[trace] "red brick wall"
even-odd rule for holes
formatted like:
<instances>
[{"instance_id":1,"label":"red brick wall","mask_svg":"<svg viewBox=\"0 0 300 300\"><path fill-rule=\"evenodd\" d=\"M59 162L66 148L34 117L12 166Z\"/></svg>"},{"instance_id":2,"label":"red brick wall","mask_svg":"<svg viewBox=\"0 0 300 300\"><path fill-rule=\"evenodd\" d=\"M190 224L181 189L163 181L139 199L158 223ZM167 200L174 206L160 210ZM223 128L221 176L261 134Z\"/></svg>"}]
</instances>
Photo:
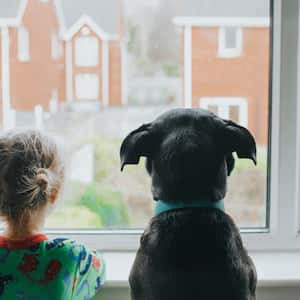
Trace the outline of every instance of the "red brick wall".
<instances>
[{"instance_id":1,"label":"red brick wall","mask_svg":"<svg viewBox=\"0 0 300 300\"><path fill-rule=\"evenodd\" d=\"M30 38L30 61L26 62L21 62L18 60L17 29L10 27L10 62L11 98L12 108L21 111L33 111L35 104L42 104L45 110L48 110L49 101L52 95L52 90L56 88L58 91L60 100L65 100L65 84L64 55L58 60L53 60L51 54L51 37L52 33L57 33L59 26L53 1L51 0L47 3L43 3L38 0L29 0L24 14L23 23L26 28L29 32Z\"/></svg>"},{"instance_id":2,"label":"red brick wall","mask_svg":"<svg viewBox=\"0 0 300 300\"><path fill-rule=\"evenodd\" d=\"M200 97L244 97L248 99L248 126L250 130L255 136L258 143L263 144L267 143L268 126L267 122L268 118L268 97L269 75L269 49L270 45L268 28L243 28L243 55L238 58L218 58L218 28L206 28L194 27L192 31L192 88L193 106L198 108Z\"/></svg>"},{"instance_id":3,"label":"red brick wall","mask_svg":"<svg viewBox=\"0 0 300 300\"><path fill-rule=\"evenodd\" d=\"M120 42L118 41L112 41L110 42L109 51L109 62L110 66L109 71L109 82L110 90L109 88L110 105L121 105L122 103L122 70L121 51Z\"/></svg>"}]
</instances>

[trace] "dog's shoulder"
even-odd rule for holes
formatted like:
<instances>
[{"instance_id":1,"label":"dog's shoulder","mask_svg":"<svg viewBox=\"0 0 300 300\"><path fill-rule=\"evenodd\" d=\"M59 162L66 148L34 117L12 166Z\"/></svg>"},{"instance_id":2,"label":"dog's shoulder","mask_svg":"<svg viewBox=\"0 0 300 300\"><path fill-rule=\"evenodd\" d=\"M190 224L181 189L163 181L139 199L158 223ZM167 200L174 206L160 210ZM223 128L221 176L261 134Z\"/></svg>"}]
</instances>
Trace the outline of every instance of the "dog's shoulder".
<instances>
[{"instance_id":1,"label":"dog's shoulder","mask_svg":"<svg viewBox=\"0 0 300 300\"><path fill-rule=\"evenodd\" d=\"M152 219L142 235L141 240L140 251L144 254L150 256L159 263L163 262L173 264L179 261L199 261L202 265L204 262L211 263L223 263L236 256L236 259L244 259L246 255L238 229L230 216L216 209L201 208L196 209L180 210L167 212L152 218Z\"/></svg>"}]
</instances>

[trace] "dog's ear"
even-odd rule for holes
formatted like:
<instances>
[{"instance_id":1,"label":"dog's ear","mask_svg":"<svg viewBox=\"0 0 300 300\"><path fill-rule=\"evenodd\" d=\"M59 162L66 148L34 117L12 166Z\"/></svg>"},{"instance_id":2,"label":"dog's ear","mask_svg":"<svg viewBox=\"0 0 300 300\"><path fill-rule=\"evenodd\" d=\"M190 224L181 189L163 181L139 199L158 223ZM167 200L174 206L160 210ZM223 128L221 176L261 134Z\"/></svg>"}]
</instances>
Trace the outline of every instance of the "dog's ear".
<instances>
[{"instance_id":1,"label":"dog's ear","mask_svg":"<svg viewBox=\"0 0 300 300\"><path fill-rule=\"evenodd\" d=\"M230 153L226 155L225 158L226 163L227 167L227 176L231 176L230 175L234 168L235 164L235 160L232 153Z\"/></svg>"},{"instance_id":2,"label":"dog's ear","mask_svg":"<svg viewBox=\"0 0 300 300\"><path fill-rule=\"evenodd\" d=\"M245 128L231 121L225 121L225 126L222 131L222 137L221 137L226 153L236 152L239 158L244 158L251 159L256 166L257 161L256 160L256 143L254 138L250 132Z\"/></svg>"},{"instance_id":3,"label":"dog's ear","mask_svg":"<svg viewBox=\"0 0 300 300\"><path fill-rule=\"evenodd\" d=\"M130 164L138 164L141 156L148 157L146 158L151 158L154 148L155 143L156 145L155 135L152 129L152 125L151 123L145 124L133 131L126 137L122 143L120 151L121 167L121 171L123 171L125 165Z\"/></svg>"}]
</instances>

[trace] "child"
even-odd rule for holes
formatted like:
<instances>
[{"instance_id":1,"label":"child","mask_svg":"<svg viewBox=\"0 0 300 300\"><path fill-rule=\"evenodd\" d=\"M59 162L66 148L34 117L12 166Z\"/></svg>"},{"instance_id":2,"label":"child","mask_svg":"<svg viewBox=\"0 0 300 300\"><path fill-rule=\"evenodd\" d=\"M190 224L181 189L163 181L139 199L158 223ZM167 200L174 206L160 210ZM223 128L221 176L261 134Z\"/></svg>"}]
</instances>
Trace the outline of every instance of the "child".
<instances>
[{"instance_id":1,"label":"child","mask_svg":"<svg viewBox=\"0 0 300 300\"><path fill-rule=\"evenodd\" d=\"M50 241L40 230L43 226L47 214L53 207L55 203L64 179L64 166L56 144L49 138L36 131L29 131L18 133L10 133L0 138L0 213L7 226L3 234L0 238L0 299L23 299L50 300L91 299L103 284L105 271L104 262L84 247L71 240L59 238Z\"/></svg>"}]
</instances>

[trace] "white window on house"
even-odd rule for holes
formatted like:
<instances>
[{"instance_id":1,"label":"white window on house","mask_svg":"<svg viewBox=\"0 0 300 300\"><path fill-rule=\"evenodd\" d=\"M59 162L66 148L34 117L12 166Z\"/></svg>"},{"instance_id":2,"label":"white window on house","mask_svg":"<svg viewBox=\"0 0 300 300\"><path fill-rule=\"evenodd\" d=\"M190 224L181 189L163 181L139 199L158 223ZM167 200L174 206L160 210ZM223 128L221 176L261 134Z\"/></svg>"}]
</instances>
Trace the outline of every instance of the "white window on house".
<instances>
[{"instance_id":1,"label":"white window on house","mask_svg":"<svg viewBox=\"0 0 300 300\"><path fill-rule=\"evenodd\" d=\"M234 97L205 97L200 99L200 107L211 111L220 117L224 119L229 119L245 127L249 126L248 125L248 106L246 98Z\"/></svg>"},{"instance_id":2,"label":"white window on house","mask_svg":"<svg viewBox=\"0 0 300 300\"><path fill-rule=\"evenodd\" d=\"M19 61L25 62L30 60L30 38L28 30L23 26L20 26L18 29L18 57Z\"/></svg>"},{"instance_id":3,"label":"white window on house","mask_svg":"<svg viewBox=\"0 0 300 300\"><path fill-rule=\"evenodd\" d=\"M243 33L241 28L239 27L227 26L229 27L221 27L219 30L219 42L218 55L219 57L228 58L232 58L239 57L242 55L243 49Z\"/></svg>"},{"instance_id":4,"label":"white window on house","mask_svg":"<svg viewBox=\"0 0 300 300\"><path fill-rule=\"evenodd\" d=\"M54 33L51 36L51 55L53 60L56 60L62 57L63 53L62 42L59 38L58 34Z\"/></svg>"},{"instance_id":5,"label":"white window on house","mask_svg":"<svg viewBox=\"0 0 300 300\"><path fill-rule=\"evenodd\" d=\"M77 99L82 100L97 100L99 97L99 79L98 75L94 74L80 74L76 76L76 95Z\"/></svg>"},{"instance_id":6,"label":"white window on house","mask_svg":"<svg viewBox=\"0 0 300 300\"><path fill-rule=\"evenodd\" d=\"M98 65L99 59L99 45L97 37L83 36L81 37L77 38L75 42L75 61L77 66L84 67L90 67Z\"/></svg>"}]
</instances>

